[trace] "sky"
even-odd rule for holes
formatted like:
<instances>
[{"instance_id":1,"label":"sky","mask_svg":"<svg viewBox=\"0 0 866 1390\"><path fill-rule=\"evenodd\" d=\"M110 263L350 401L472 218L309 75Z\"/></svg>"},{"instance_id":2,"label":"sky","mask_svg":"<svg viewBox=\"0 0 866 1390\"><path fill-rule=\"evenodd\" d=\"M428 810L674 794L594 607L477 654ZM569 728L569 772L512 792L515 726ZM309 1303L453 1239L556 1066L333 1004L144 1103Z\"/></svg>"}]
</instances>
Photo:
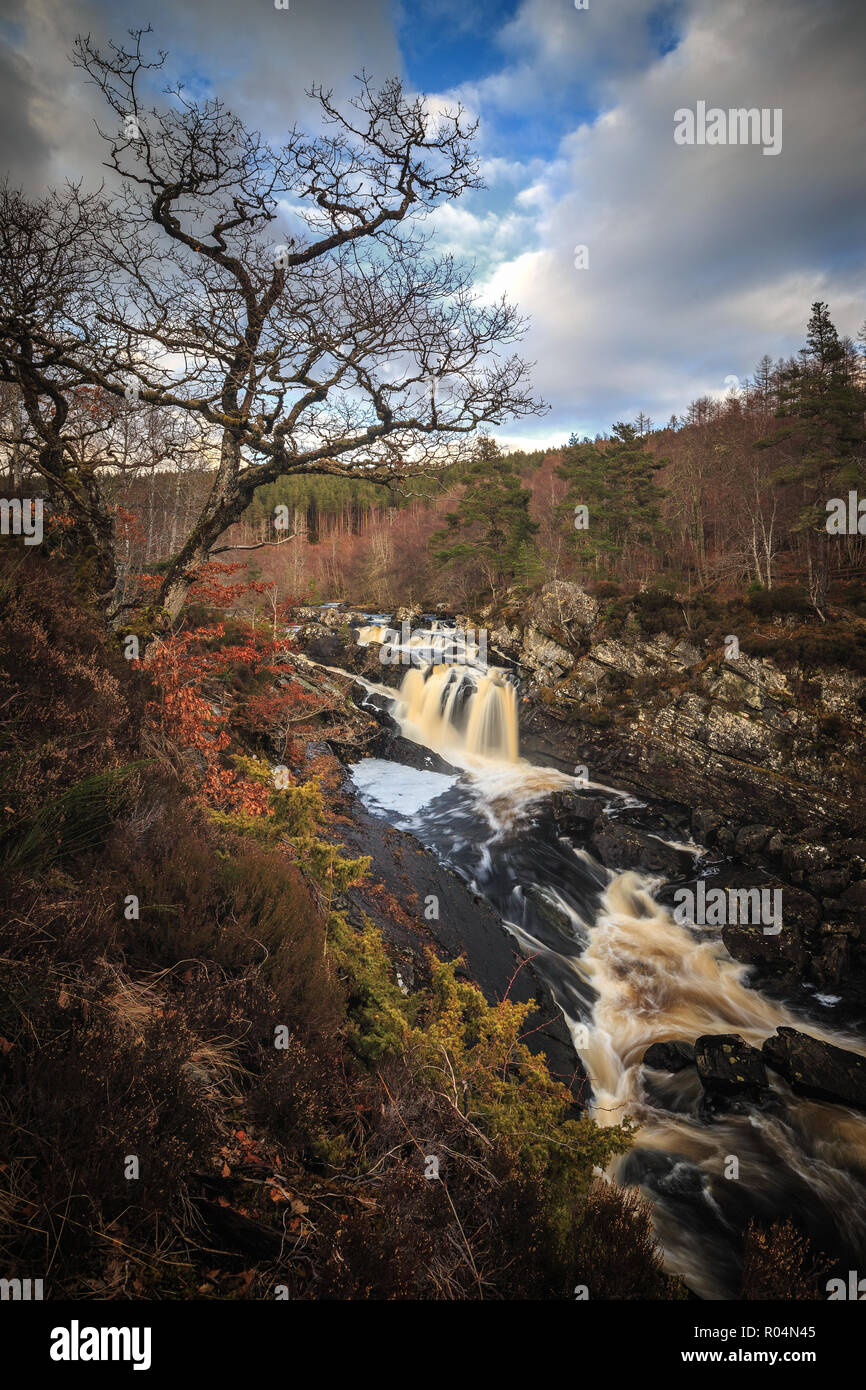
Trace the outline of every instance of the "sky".
<instances>
[{"instance_id":1,"label":"sky","mask_svg":"<svg viewBox=\"0 0 866 1390\"><path fill-rule=\"evenodd\" d=\"M362 68L377 82L394 75L435 101L460 99L479 122L478 147L486 187L438 210L430 221L436 247L473 260L478 291L487 298L505 292L531 321L521 351L533 364L533 387L551 406L547 414L496 430L501 442L531 449L564 443L572 432L594 434L643 411L660 425L701 395L720 396L751 374L761 355L787 356L802 346L811 301L826 299L839 331L856 338L866 318L866 81L866 4L861 0L609 0L445 0L289 0L288 10L257 0L0 0L0 165L29 190L76 178L99 182L100 141L93 130L94 96L66 58L76 32L89 32L100 44L150 23L173 71L195 95L217 95L273 139L310 110L304 90L317 81L346 96ZM781 110L781 150L766 156L760 144L677 144L677 110L707 108Z\"/></svg>"}]
</instances>

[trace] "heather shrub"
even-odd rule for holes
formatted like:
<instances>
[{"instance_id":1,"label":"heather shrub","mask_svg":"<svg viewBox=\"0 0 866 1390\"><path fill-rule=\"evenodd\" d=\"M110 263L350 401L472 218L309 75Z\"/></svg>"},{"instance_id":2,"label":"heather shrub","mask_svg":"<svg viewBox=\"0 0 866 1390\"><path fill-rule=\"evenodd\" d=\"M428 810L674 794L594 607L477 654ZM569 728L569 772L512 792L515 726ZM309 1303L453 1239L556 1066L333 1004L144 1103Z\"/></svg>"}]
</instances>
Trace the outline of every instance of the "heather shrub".
<instances>
[{"instance_id":1,"label":"heather shrub","mask_svg":"<svg viewBox=\"0 0 866 1390\"><path fill-rule=\"evenodd\" d=\"M73 786L132 760L144 698L143 684L132 674L118 647L97 620L79 606L67 576L57 563L30 553L23 562L9 547L0 546L0 741L0 828L7 830L29 823L46 803Z\"/></svg>"},{"instance_id":2,"label":"heather shrub","mask_svg":"<svg viewBox=\"0 0 866 1390\"><path fill-rule=\"evenodd\" d=\"M18 1269L24 1263L42 1275L48 1248L57 1258L53 1279L62 1282L65 1266L104 1252L105 1230L123 1217L125 1232L140 1240L156 1218L178 1214L186 1177L209 1161L216 1132L213 1115L189 1065L195 1042L183 1018L155 1011L142 1017L128 1017L106 989L56 985L54 990L31 1002L27 1027L0 1056L0 1122L3 1158L0 1205L3 1210L7 1261ZM138 1159L139 1177L127 1178L129 1156Z\"/></svg>"},{"instance_id":3,"label":"heather shrub","mask_svg":"<svg viewBox=\"0 0 866 1390\"><path fill-rule=\"evenodd\" d=\"M828 623L820 629L795 629L791 632L769 635L750 631L741 640L741 649L749 655L769 658L783 667L794 665L822 668L836 665L866 675L866 634L843 625Z\"/></svg>"},{"instance_id":4,"label":"heather shrub","mask_svg":"<svg viewBox=\"0 0 866 1390\"><path fill-rule=\"evenodd\" d=\"M686 1295L679 1279L663 1274L662 1253L654 1238L650 1207L635 1189L622 1189L600 1181L595 1183L576 1212L569 1238L576 1283L586 1286L590 1300L635 1300L680 1298Z\"/></svg>"},{"instance_id":5,"label":"heather shrub","mask_svg":"<svg viewBox=\"0 0 866 1390\"><path fill-rule=\"evenodd\" d=\"M788 613L805 616L812 612L811 606L804 592L793 585L781 585L771 589L752 589L747 597L748 606L754 614L761 618Z\"/></svg>"},{"instance_id":6,"label":"heather shrub","mask_svg":"<svg viewBox=\"0 0 866 1390\"><path fill-rule=\"evenodd\" d=\"M784 1300L815 1300L826 1296L819 1288L819 1282L827 1273L827 1262L814 1251L808 1239L788 1220L773 1223L766 1228L751 1220L744 1234L741 1297L749 1301Z\"/></svg>"},{"instance_id":7,"label":"heather shrub","mask_svg":"<svg viewBox=\"0 0 866 1390\"><path fill-rule=\"evenodd\" d=\"M319 1039L311 1046L293 1034L289 1034L286 1048L274 1050L272 1037L269 1052L262 1057L261 1071L251 1079L246 1105L246 1113L252 1121L268 1127L290 1150L314 1161L327 1149L328 1128L335 1128L341 1105L335 1073L338 1056L337 1049L323 1047Z\"/></svg>"},{"instance_id":8,"label":"heather shrub","mask_svg":"<svg viewBox=\"0 0 866 1390\"><path fill-rule=\"evenodd\" d=\"M122 889L134 884L139 901L139 919L123 923L121 940L131 962L171 969L183 961L206 960L228 975L240 975L253 967L273 994L274 1023L281 1022L303 1031L328 1028L336 1015L337 993L324 964L324 927L309 890L296 866L250 842L229 837L220 848L205 825L194 819L179 832L175 823L165 820L153 823L145 841L137 840L127 861L115 863L119 919Z\"/></svg>"}]
</instances>

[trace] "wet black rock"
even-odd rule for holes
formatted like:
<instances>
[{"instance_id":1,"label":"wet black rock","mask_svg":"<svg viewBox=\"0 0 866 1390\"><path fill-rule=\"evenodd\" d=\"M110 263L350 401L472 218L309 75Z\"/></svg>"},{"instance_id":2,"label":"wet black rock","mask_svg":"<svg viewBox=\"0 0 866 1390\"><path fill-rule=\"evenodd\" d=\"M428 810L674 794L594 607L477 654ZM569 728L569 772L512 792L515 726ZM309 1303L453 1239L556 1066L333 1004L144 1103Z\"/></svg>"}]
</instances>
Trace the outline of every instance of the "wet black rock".
<instances>
[{"instance_id":1,"label":"wet black rock","mask_svg":"<svg viewBox=\"0 0 866 1390\"><path fill-rule=\"evenodd\" d=\"M658 1070L676 1073L695 1064L695 1046L684 1041L670 1040L654 1043L648 1048L643 1057L643 1065Z\"/></svg>"},{"instance_id":2,"label":"wet black rock","mask_svg":"<svg viewBox=\"0 0 866 1390\"><path fill-rule=\"evenodd\" d=\"M735 850L738 855L747 856L758 854L763 850L773 836L773 827L758 825L745 825L737 832L735 842Z\"/></svg>"},{"instance_id":3,"label":"wet black rock","mask_svg":"<svg viewBox=\"0 0 866 1390\"><path fill-rule=\"evenodd\" d=\"M706 846L710 846L713 842L719 829L723 825L722 817L712 810L698 807L692 814L692 830L696 841Z\"/></svg>"},{"instance_id":4,"label":"wet black rock","mask_svg":"<svg viewBox=\"0 0 866 1390\"><path fill-rule=\"evenodd\" d=\"M354 681L351 690L352 696L356 704L362 705L368 710L375 713L385 727L397 729L397 724L388 711L393 699L389 696L378 692L369 692L364 684L360 681Z\"/></svg>"},{"instance_id":5,"label":"wet black rock","mask_svg":"<svg viewBox=\"0 0 866 1390\"><path fill-rule=\"evenodd\" d=\"M694 865L693 856L686 852L675 849L653 836L626 823L602 818L595 824L589 846L592 853L608 868L621 869L635 869L652 874L660 874L670 878L680 876Z\"/></svg>"},{"instance_id":6,"label":"wet black rock","mask_svg":"<svg viewBox=\"0 0 866 1390\"><path fill-rule=\"evenodd\" d=\"M769 886L773 889L780 888L782 899L782 919L785 927L802 931L809 931L819 924L821 917L821 907L817 899L807 891L776 880Z\"/></svg>"},{"instance_id":7,"label":"wet black rock","mask_svg":"<svg viewBox=\"0 0 866 1390\"><path fill-rule=\"evenodd\" d=\"M836 843L837 858L849 866L854 876L860 877L866 875L866 840L849 839Z\"/></svg>"},{"instance_id":8,"label":"wet black rock","mask_svg":"<svg viewBox=\"0 0 866 1390\"><path fill-rule=\"evenodd\" d=\"M841 867L808 874L809 887L823 896L835 897L844 891L850 882L851 875L850 870L845 867ZM863 901L866 902L866 894Z\"/></svg>"},{"instance_id":9,"label":"wet black rock","mask_svg":"<svg viewBox=\"0 0 866 1390\"><path fill-rule=\"evenodd\" d=\"M354 643L352 639L328 629L309 629L304 644L305 652L311 659L324 665L346 667L350 662L353 655Z\"/></svg>"},{"instance_id":10,"label":"wet black rock","mask_svg":"<svg viewBox=\"0 0 866 1390\"><path fill-rule=\"evenodd\" d=\"M372 756L395 762L420 770L442 773L448 775L459 775L459 770L448 763L439 754L422 745L405 738L397 732L398 726L390 717L386 715L387 724L368 746L368 751Z\"/></svg>"},{"instance_id":11,"label":"wet black rock","mask_svg":"<svg viewBox=\"0 0 866 1390\"><path fill-rule=\"evenodd\" d=\"M702 1035L695 1042L695 1060L700 1080L706 1091L725 1097L757 1098L769 1086L762 1054L736 1034L721 1035Z\"/></svg>"},{"instance_id":12,"label":"wet black rock","mask_svg":"<svg viewBox=\"0 0 866 1390\"><path fill-rule=\"evenodd\" d=\"M819 989L826 991L839 988L847 976L851 960L850 941L851 936L856 934L857 928L838 923L823 923L821 929L819 940L820 950L811 952L810 974Z\"/></svg>"},{"instance_id":13,"label":"wet black rock","mask_svg":"<svg viewBox=\"0 0 866 1390\"><path fill-rule=\"evenodd\" d=\"M853 884L841 894L840 902L845 910L857 913L866 912L866 879Z\"/></svg>"},{"instance_id":14,"label":"wet black rock","mask_svg":"<svg viewBox=\"0 0 866 1390\"><path fill-rule=\"evenodd\" d=\"M566 792L555 792L550 801L550 808L560 833L578 832L585 833L587 826L601 817L608 799L586 792Z\"/></svg>"},{"instance_id":15,"label":"wet black rock","mask_svg":"<svg viewBox=\"0 0 866 1390\"><path fill-rule=\"evenodd\" d=\"M749 924L725 925L722 931L722 937L725 947L733 958L742 963L760 967L770 975L784 976L801 973L807 963L807 953L801 931L798 927L785 924L778 934L765 932L764 926Z\"/></svg>"},{"instance_id":16,"label":"wet black rock","mask_svg":"<svg viewBox=\"0 0 866 1390\"><path fill-rule=\"evenodd\" d=\"M788 1027L782 1027L763 1043L762 1055L767 1065L782 1075L797 1093L814 1098L866 1109L866 1058L832 1045Z\"/></svg>"}]
</instances>

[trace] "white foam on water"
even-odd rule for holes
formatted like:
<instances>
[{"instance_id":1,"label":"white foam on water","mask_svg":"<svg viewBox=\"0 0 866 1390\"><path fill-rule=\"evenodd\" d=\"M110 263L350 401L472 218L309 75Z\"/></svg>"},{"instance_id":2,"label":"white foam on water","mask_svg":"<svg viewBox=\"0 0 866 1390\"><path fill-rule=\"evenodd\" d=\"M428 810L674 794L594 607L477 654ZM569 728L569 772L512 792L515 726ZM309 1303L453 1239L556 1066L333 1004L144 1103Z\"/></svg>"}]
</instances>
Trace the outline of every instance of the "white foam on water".
<instances>
[{"instance_id":1,"label":"white foam on water","mask_svg":"<svg viewBox=\"0 0 866 1390\"><path fill-rule=\"evenodd\" d=\"M363 802L370 810L410 817L417 814L421 809L457 783L457 777L422 769L414 769L398 763L376 758L368 758L350 767L349 772Z\"/></svg>"},{"instance_id":2,"label":"white foam on water","mask_svg":"<svg viewBox=\"0 0 866 1390\"><path fill-rule=\"evenodd\" d=\"M633 1152L654 1150L671 1159L671 1170L653 1191L655 1228L669 1268L684 1274L692 1290L707 1299L726 1297L699 1225L693 1228L664 1197L666 1184L693 1173L704 1199L726 1224L716 1201L727 1155L738 1154L743 1185L763 1194L768 1203L787 1201L784 1184L794 1177L826 1212L840 1212L839 1227L854 1244L866 1245L866 1214L860 1177L866 1172L866 1114L793 1095L778 1076L768 1078L785 1103L781 1110L721 1113L709 1124L699 1112L673 1110L646 1083L641 1059L652 1042L671 1040L693 1041L703 1034L735 1033L756 1048L781 1025L799 1029L822 1041L866 1056L866 1041L801 1019L784 1005L749 987L749 968L730 957L719 935L685 929L653 896L659 880L628 871L603 870L586 850L573 846L575 855L607 881L594 920L585 922L551 882L540 884L542 893L573 925L575 940L587 940L580 956L559 959L595 996L588 1021L564 1014L593 1089L592 1113L601 1125L616 1124L629 1115L641 1124ZM555 791L590 790L610 793L607 815L646 805L633 795L527 763L519 753L517 692L504 671L493 668L484 673L440 663L429 669L409 668L399 692L388 690L390 708L404 736L441 754L462 771L459 778L369 758L349 770L369 809L406 821L458 782L491 826L494 838L478 847L478 878L485 883L492 870L491 845L500 833L512 833L533 818L539 805ZM524 951L541 958L558 954L506 916L502 921ZM653 838L700 859L701 846ZM627 1158L612 1161L607 1176L623 1177ZM825 992L814 997L829 1010L840 998Z\"/></svg>"}]
</instances>

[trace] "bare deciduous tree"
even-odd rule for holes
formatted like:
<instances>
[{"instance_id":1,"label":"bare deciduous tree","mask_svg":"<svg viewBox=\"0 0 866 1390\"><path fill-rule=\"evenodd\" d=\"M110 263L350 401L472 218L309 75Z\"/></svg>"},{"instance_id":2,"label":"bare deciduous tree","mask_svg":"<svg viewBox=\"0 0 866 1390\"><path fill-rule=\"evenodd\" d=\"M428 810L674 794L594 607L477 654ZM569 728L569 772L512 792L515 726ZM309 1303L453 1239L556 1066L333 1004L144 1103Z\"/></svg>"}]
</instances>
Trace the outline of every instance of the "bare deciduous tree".
<instances>
[{"instance_id":1,"label":"bare deciduous tree","mask_svg":"<svg viewBox=\"0 0 866 1390\"><path fill-rule=\"evenodd\" d=\"M109 400L130 396L144 407L187 413L201 425L216 472L210 495L169 566L157 602L169 620L177 615L196 574L261 485L287 474L322 473L389 483L452 458L477 427L543 409L530 393L526 363L502 350L521 336L524 324L512 304L479 302L463 264L434 254L420 224L436 206L480 185L472 145L475 130L460 107L430 118L424 99L407 97L396 79L375 90L365 76L345 112L319 87L311 92L323 130L312 137L294 128L279 148L244 126L218 99L196 102L176 85L159 105L146 105L144 94L166 59L143 57L144 31L135 31L131 46L100 53L87 38L77 40L74 60L100 88L117 130L100 130L119 189L110 201L100 193L87 200L76 189L54 200L55 218L41 232L47 244L71 204L87 211L87 245L59 257L78 259L78 273L55 313L45 312L53 293L50 267L40 283L40 303L28 306L26 351L12 327L2 354L5 379L20 384L40 443L35 466L55 483L69 470L75 450L67 437L68 392L87 383ZM86 468L77 512L101 537L103 569L99 591L117 613L117 589L107 572L113 559L111 520L97 466ZM29 352L41 371L38 387L30 387Z\"/></svg>"}]
</instances>

